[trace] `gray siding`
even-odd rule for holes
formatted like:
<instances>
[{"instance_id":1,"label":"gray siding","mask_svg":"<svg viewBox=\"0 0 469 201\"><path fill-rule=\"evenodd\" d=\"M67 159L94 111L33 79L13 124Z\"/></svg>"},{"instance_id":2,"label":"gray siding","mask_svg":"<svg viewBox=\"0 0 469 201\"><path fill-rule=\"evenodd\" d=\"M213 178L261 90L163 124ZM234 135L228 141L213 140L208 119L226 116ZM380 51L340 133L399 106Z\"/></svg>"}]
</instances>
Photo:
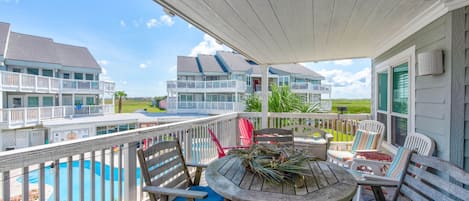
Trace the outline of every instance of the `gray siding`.
<instances>
[{"instance_id":1,"label":"gray siding","mask_svg":"<svg viewBox=\"0 0 469 201\"><path fill-rule=\"evenodd\" d=\"M417 76L415 80L415 91L410 93L415 93L415 120L416 132L422 133L427 135L434 139L437 143L436 155L446 160L450 159L450 126L451 106L450 102L451 90L451 59L445 56L445 74L434 76ZM437 49L442 49L446 55L450 55L451 51L451 30L451 14L446 14L409 37L373 60L373 84L374 82L374 67L378 64L407 49L415 45L417 55L422 52ZM372 87L372 98L374 95L376 86ZM376 108L372 108L373 114Z\"/></svg>"},{"instance_id":2,"label":"gray siding","mask_svg":"<svg viewBox=\"0 0 469 201\"><path fill-rule=\"evenodd\" d=\"M469 171L469 7L466 7L464 11L464 28L463 32L464 44L462 53L463 53L464 68L463 70L464 78L463 82L464 82L463 88L464 92L464 101L463 99L464 104L463 109L464 107L464 127L463 146L464 151L462 152L463 156L463 166L466 171Z\"/></svg>"}]
</instances>

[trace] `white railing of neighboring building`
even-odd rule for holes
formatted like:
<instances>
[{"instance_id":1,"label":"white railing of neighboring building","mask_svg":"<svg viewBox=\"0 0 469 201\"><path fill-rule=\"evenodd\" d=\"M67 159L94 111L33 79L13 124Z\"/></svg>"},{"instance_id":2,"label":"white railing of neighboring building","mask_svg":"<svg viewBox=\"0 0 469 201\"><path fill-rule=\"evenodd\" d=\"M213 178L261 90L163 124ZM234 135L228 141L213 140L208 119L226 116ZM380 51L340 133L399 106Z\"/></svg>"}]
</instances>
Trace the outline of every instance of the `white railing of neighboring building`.
<instances>
[{"instance_id":1,"label":"white railing of neighboring building","mask_svg":"<svg viewBox=\"0 0 469 201\"><path fill-rule=\"evenodd\" d=\"M245 106L244 102L219 102L197 101L178 101L175 99L168 99L167 106L167 111L170 113L205 113L218 114L230 112L239 112L244 111Z\"/></svg>"},{"instance_id":2,"label":"white railing of neighboring building","mask_svg":"<svg viewBox=\"0 0 469 201\"><path fill-rule=\"evenodd\" d=\"M289 84L293 92L301 92L320 93L330 93L331 91L331 85L323 84L315 84L304 82L293 82Z\"/></svg>"},{"instance_id":3,"label":"white railing of neighboring building","mask_svg":"<svg viewBox=\"0 0 469 201\"><path fill-rule=\"evenodd\" d=\"M77 116L86 116L106 114L114 113L114 105L84 105L80 107L72 106L62 106L40 107L13 108L8 108L0 109L1 121L2 123L6 123L9 128L21 127L26 126L32 126L40 124L44 120Z\"/></svg>"},{"instance_id":4,"label":"white railing of neighboring building","mask_svg":"<svg viewBox=\"0 0 469 201\"><path fill-rule=\"evenodd\" d=\"M34 92L52 93L63 92L78 92L76 91L91 93L103 92L108 93L113 93L115 89L115 83L108 81L75 80L43 76L33 75L22 73L11 72L5 71L0 71L0 88L4 91Z\"/></svg>"},{"instance_id":5,"label":"white railing of neighboring building","mask_svg":"<svg viewBox=\"0 0 469 201\"><path fill-rule=\"evenodd\" d=\"M100 194L99 200L145 200L147 195L142 192L143 179L137 180L138 170L136 149L145 148L154 143L161 141L178 139L183 149L183 154L187 162L206 164L217 158L217 152L215 146L206 128L211 128L217 136L222 146L236 146L240 144L237 122L240 117L251 119L256 129L260 128L261 113L230 113L221 115L133 130L75 140L8 151L0 152L1 192L1 200L9 200L20 192L25 200L29 200L30 190L36 190L39 194L38 200L49 200L46 196L46 188L56 200L71 200L75 197L79 197L79 200L91 200L97 195L99 190L108 192ZM294 125L306 125L316 127L334 135L334 141L351 141L360 120L369 119L371 115L347 115L312 113L269 113L268 120L268 125L273 128ZM45 183L47 176L52 176L55 183L65 185L49 185ZM98 180L95 175L109 175L109 179L102 176ZM66 177L57 171L67 171ZM50 169L51 163L55 163L55 169ZM18 185L11 185L18 181L23 181ZM37 175L30 179L29 175ZM32 181L36 185L29 185Z\"/></svg>"},{"instance_id":6,"label":"white railing of neighboring building","mask_svg":"<svg viewBox=\"0 0 469 201\"><path fill-rule=\"evenodd\" d=\"M167 88L168 90L191 91L197 91L202 92L206 90L207 91L221 91L219 92L228 91L236 91L243 92L246 90L246 86L245 82L237 80L225 80L205 81L201 81L181 80L170 80L172 81L167 81Z\"/></svg>"}]
</instances>

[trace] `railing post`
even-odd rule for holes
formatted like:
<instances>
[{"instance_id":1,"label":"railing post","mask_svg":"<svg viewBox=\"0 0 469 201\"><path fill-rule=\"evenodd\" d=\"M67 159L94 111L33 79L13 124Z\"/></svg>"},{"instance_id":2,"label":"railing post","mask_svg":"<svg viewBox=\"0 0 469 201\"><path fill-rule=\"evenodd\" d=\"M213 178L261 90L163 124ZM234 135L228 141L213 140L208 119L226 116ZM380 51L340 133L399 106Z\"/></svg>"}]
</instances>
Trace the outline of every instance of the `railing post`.
<instances>
[{"instance_id":1,"label":"railing post","mask_svg":"<svg viewBox=\"0 0 469 201\"><path fill-rule=\"evenodd\" d=\"M125 160L124 167L124 177L126 180L126 182L124 182L124 200L127 201L132 201L137 200L137 191L136 193L137 188L136 173L137 168L136 159L136 152L137 146L139 142L131 142L124 145L124 162Z\"/></svg>"},{"instance_id":2,"label":"railing post","mask_svg":"<svg viewBox=\"0 0 469 201\"><path fill-rule=\"evenodd\" d=\"M23 116L23 121L25 127L27 123L27 111L28 111L26 107L23 108L24 111Z\"/></svg>"},{"instance_id":3,"label":"railing post","mask_svg":"<svg viewBox=\"0 0 469 201\"><path fill-rule=\"evenodd\" d=\"M34 77L35 81L34 86L35 91L37 92L38 91L37 87L38 89L38 82L37 78L39 77L35 76Z\"/></svg>"},{"instance_id":4,"label":"railing post","mask_svg":"<svg viewBox=\"0 0 469 201\"><path fill-rule=\"evenodd\" d=\"M21 73L20 73L18 77L19 77L19 83L18 87L19 85L19 90L23 89L22 88L22 77L23 77Z\"/></svg>"},{"instance_id":5,"label":"railing post","mask_svg":"<svg viewBox=\"0 0 469 201\"><path fill-rule=\"evenodd\" d=\"M38 107L38 113L37 113L38 115L37 120L38 125L39 124L41 120L41 107Z\"/></svg>"}]
</instances>

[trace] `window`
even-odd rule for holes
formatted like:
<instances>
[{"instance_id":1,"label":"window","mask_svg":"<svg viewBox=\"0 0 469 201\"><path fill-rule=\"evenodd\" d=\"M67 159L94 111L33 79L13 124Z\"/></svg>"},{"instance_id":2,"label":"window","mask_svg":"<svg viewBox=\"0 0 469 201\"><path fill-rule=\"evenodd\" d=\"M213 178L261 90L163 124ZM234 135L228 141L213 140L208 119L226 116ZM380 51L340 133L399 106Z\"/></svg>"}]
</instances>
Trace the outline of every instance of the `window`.
<instances>
[{"instance_id":1,"label":"window","mask_svg":"<svg viewBox=\"0 0 469 201\"><path fill-rule=\"evenodd\" d=\"M39 97L35 96L37 97L30 96L29 98L28 96L28 107L39 107Z\"/></svg>"},{"instance_id":2,"label":"window","mask_svg":"<svg viewBox=\"0 0 469 201\"><path fill-rule=\"evenodd\" d=\"M94 80L94 75L92 74L86 74L85 77L86 75L86 80Z\"/></svg>"},{"instance_id":3,"label":"window","mask_svg":"<svg viewBox=\"0 0 469 201\"><path fill-rule=\"evenodd\" d=\"M113 133L119 132L118 131L118 127L116 125L112 125L107 127L107 132L108 134Z\"/></svg>"},{"instance_id":4,"label":"window","mask_svg":"<svg viewBox=\"0 0 469 201\"><path fill-rule=\"evenodd\" d=\"M377 92L376 96L377 100L377 110L376 119L381 122L384 123L390 136L385 134L384 139L390 143L397 146L402 146L409 130L409 106L408 108L409 100L409 62L401 62L396 65L392 65L377 73Z\"/></svg>"},{"instance_id":5,"label":"window","mask_svg":"<svg viewBox=\"0 0 469 201\"><path fill-rule=\"evenodd\" d=\"M74 79L79 80L83 80L83 73L74 73Z\"/></svg>"},{"instance_id":6,"label":"window","mask_svg":"<svg viewBox=\"0 0 469 201\"><path fill-rule=\"evenodd\" d=\"M23 71L19 68L14 68L13 67L12 72L20 73Z\"/></svg>"},{"instance_id":7,"label":"window","mask_svg":"<svg viewBox=\"0 0 469 201\"><path fill-rule=\"evenodd\" d=\"M251 77L249 76L247 76L246 80L246 84L247 86L251 86Z\"/></svg>"},{"instance_id":8,"label":"window","mask_svg":"<svg viewBox=\"0 0 469 201\"><path fill-rule=\"evenodd\" d=\"M120 124L119 127L119 132L130 130L128 128L128 124Z\"/></svg>"},{"instance_id":9,"label":"window","mask_svg":"<svg viewBox=\"0 0 469 201\"><path fill-rule=\"evenodd\" d=\"M53 77L53 70L45 69L42 70L42 75L45 76L49 77Z\"/></svg>"},{"instance_id":10,"label":"window","mask_svg":"<svg viewBox=\"0 0 469 201\"><path fill-rule=\"evenodd\" d=\"M288 86L289 84L289 77L287 76L282 76L280 77L279 78L278 85L281 86L285 85Z\"/></svg>"},{"instance_id":11,"label":"window","mask_svg":"<svg viewBox=\"0 0 469 201\"><path fill-rule=\"evenodd\" d=\"M86 105L95 105L94 101L94 97L86 97Z\"/></svg>"},{"instance_id":12,"label":"window","mask_svg":"<svg viewBox=\"0 0 469 201\"><path fill-rule=\"evenodd\" d=\"M53 106L53 97L51 96L45 96L43 97L42 98L42 104L44 107Z\"/></svg>"},{"instance_id":13,"label":"window","mask_svg":"<svg viewBox=\"0 0 469 201\"><path fill-rule=\"evenodd\" d=\"M39 69L35 68L27 68L27 74L38 75L39 75Z\"/></svg>"},{"instance_id":14,"label":"window","mask_svg":"<svg viewBox=\"0 0 469 201\"><path fill-rule=\"evenodd\" d=\"M83 97L81 96L75 96L74 105L83 105Z\"/></svg>"},{"instance_id":15,"label":"window","mask_svg":"<svg viewBox=\"0 0 469 201\"><path fill-rule=\"evenodd\" d=\"M96 135L100 135L107 134L107 130L106 126L100 126L102 127L97 127L96 130Z\"/></svg>"},{"instance_id":16,"label":"window","mask_svg":"<svg viewBox=\"0 0 469 201\"><path fill-rule=\"evenodd\" d=\"M70 79L70 74L68 73L63 73L63 78L66 79Z\"/></svg>"},{"instance_id":17,"label":"window","mask_svg":"<svg viewBox=\"0 0 469 201\"><path fill-rule=\"evenodd\" d=\"M130 125L129 123L129 130L137 129L136 128L136 124L135 123L131 123Z\"/></svg>"}]
</instances>

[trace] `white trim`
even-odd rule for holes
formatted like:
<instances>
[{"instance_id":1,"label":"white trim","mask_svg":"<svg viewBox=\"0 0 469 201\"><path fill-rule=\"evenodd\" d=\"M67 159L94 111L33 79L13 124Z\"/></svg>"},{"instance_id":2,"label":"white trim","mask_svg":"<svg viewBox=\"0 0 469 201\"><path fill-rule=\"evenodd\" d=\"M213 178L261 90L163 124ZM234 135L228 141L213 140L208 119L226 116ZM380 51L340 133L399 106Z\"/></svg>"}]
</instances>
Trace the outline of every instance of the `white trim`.
<instances>
[{"instance_id":1,"label":"white trim","mask_svg":"<svg viewBox=\"0 0 469 201\"><path fill-rule=\"evenodd\" d=\"M375 50L373 55L371 56L373 59L382 54L410 36L440 17L453 10L469 5L469 1L465 0L437 0L433 5L428 8L411 20L405 25L397 32L386 41L377 45L378 48Z\"/></svg>"},{"instance_id":2,"label":"white trim","mask_svg":"<svg viewBox=\"0 0 469 201\"><path fill-rule=\"evenodd\" d=\"M388 94L387 107L387 111L378 111L378 96L378 92L379 88L375 87L374 92L374 96L373 107L375 108L374 113L376 119L378 112L382 113L387 115L387 127L386 132L388 133L386 141L382 144L388 144L384 147L394 146L387 142L391 141L391 137L390 133L391 129L391 120L390 115L400 117L403 115L392 112L391 104L392 96L391 90L389 88L392 87L392 76L391 67L397 65L408 62L409 84L408 114L406 115L408 123L408 133L415 133L415 67L416 69L415 61L416 63L415 54L415 45L405 50L380 63L375 66L375 71L373 76L375 77L374 82L375 86L378 86L378 73L388 71L388 88L387 92Z\"/></svg>"}]
</instances>

